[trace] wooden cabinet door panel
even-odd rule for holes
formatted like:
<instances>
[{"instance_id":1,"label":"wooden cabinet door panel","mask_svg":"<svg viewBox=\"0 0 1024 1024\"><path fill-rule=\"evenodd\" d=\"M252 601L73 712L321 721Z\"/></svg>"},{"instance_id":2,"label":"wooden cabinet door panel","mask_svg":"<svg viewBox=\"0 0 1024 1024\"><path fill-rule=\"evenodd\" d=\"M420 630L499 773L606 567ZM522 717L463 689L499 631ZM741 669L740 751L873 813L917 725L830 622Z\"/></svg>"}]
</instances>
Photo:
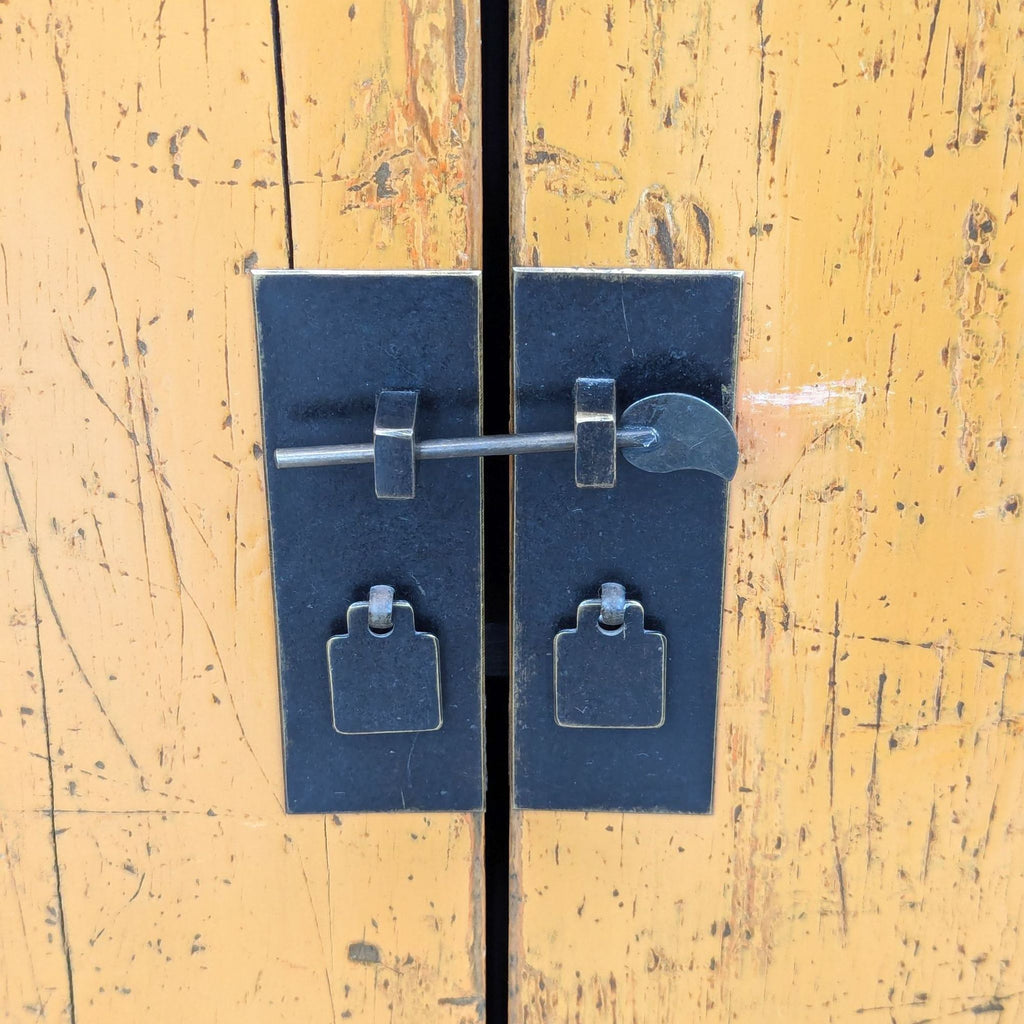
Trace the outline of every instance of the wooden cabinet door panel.
<instances>
[{"instance_id":1,"label":"wooden cabinet door panel","mask_svg":"<svg viewBox=\"0 0 1024 1024\"><path fill-rule=\"evenodd\" d=\"M96 1021L467 1020L482 1014L482 819L474 814L285 816L250 271L259 266L476 267L479 249L477 16L472 4L405 0L337 5L199 0L175 4L57 0L49 5L13 2L1 11L0 253L5 340L0 383L4 474L0 487L7 629L0 644L6 681L0 703L1 1013L10 1020Z\"/></svg>"},{"instance_id":2,"label":"wooden cabinet door panel","mask_svg":"<svg viewBox=\"0 0 1024 1024\"><path fill-rule=\"evenodd\" d=\"M732 489L714 811L705 817L519 812L513 818L512 1019L518 1021L919 1021L993 1013L1021 1019L1022 741L1020 478L1023 225L1020 212L1022 12L999 4L759 4L526 2L513 4L513 259L537 266L703 266L746 271L746 302L737 403L742 464Z\"/></svg>"}]
</instances>

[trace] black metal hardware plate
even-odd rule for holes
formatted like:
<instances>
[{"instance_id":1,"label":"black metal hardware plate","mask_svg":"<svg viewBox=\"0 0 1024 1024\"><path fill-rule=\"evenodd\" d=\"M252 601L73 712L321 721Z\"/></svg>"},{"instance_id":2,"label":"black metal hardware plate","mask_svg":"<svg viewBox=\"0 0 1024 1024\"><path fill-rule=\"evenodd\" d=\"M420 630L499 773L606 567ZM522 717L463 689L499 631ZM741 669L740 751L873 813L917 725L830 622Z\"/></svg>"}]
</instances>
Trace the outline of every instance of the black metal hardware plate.
<instances>
[{"instance_id":1,"label":"black metal hardware plate","mask_svg":"<svg viewBox=\"0 0 1024 1024\"><path fill-rule=\"evenodd\" d=\"M381 390L419 390L417 426L424 436L465 436L479 433L479 274L471 272L333 272L269 271L256 274L254 286L260 358L266 467L284 736L286 801L289 812L327 812L473 810L483 805L482 712L482 521L479 459L418 463L415 500L386 501L376 498L373 465L278 470L272 461L275 448L371 441L377 397ZM438 638L443 725L437 731L343 735L334 730L327 650L328 638L346 633L346 611L377 583L395 587L395 600L411 603L417 628Z\"/></svg>"},{"instance_id":2,"label":"black metal hardware plate","mask_svg":"<svg viewBox=\"0 0 1024 1024\"><path fill-rule=\"evenodd\" d=\"M706 813L711 810L728 484L710 473L687 471L661 474L640 471L620 455L614 489L576 488L572 453L552 453L515 459L512 666L514 804L523 808ZM572 382L579 377L614 377L620 410L646 395L672 391L696 395L732 418L742 275L736 272L521 270L514 273L514 402L516 432L565 429L573 417ZM625 585L628 598L643 604L647 629L665 634L667 653L665 721L659 728L567 728L557 724L554 705L553 641L557 632L575 627L577 607L612 579Z\"/></svg>"}]
</instances>

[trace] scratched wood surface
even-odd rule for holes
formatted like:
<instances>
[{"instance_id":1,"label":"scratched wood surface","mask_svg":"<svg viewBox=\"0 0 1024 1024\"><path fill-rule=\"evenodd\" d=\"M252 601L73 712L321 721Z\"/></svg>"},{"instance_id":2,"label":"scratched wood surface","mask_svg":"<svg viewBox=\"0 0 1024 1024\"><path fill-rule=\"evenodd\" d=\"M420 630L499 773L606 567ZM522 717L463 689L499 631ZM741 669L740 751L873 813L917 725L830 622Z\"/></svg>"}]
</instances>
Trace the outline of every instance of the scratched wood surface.
<instances>
[{"instance_id":1,"label":"scratched wood surface","mask_svg":"<svg viewBox=\"0 0 1024 1024\"><path fill-rule=\"evenodd\" d=\"M305 266L474 266L478 256L476 21L471 9L423 0L282 5L278 41L270 3L17 0L0 6L0 274L4 356L0 363L0 544L5 624L0 647L0 1016L11 1021L469 1021L482 1013L481 824L476 815L285 817L249 268L288 266L290 245ZM293 216L287 223L276 58L283 54Z\"/></svg>"},{"instance_id":2,"label":"scratched wood surface","mask_svg":"<svg viewBox=\"0 0 1024 1024\"><path fill-rule=\"evenodd\" d=\"M1024 1020L1024 792L1024 681L1021 670L1024 222L1021 212L1024 23L1020 4L981 2L712 4L690 0L611 3L517 0L514 34L512 250L521 264L739 267L749 275L737 406L743 465L732 488L715 807L707 818L523 813L513 821L512 1019L521 1022L845 1021Z\"/></svg>"}]
</instances>

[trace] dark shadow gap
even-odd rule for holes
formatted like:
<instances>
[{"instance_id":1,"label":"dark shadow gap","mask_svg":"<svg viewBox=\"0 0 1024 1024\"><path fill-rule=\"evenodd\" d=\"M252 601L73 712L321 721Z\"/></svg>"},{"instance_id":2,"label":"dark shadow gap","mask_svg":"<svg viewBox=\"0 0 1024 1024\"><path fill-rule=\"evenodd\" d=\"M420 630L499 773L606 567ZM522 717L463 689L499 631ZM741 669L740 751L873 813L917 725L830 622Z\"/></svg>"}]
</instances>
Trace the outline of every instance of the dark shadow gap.
<instances>
[{"instance_id":1,"label":"dark shadow gap","mask_svg":"<svg viewBox=\"0 0 1024 1024\"><path fill-rule=\"evenodd\" d=\"M484 459L485 618L489 652L486 685L487 802L485 815L486 963L487 1022L502 1024L508 1020L509 909L510 731L508 651L510 546L510 462L508 458ZM482 84L482 251L483 433L508 434L510 426L510 392L509 113L509 0L481 0Z\"/></svg>"},{"instance_id":2,"label":"dark shadow gap","mask_svg":"<svg viewBox=\"0 0 1024 1024\"><path fill-rule=\"evenodd\" d=\"M278 122L281 171L281 193L283 197L283 212L285 223L285 239L287 264L290 269L295 267L290 194L290 179L288 158L285 92L279 0L271 0L270 5L277 103L278 109Z\"/></svg>"}]
</instances>

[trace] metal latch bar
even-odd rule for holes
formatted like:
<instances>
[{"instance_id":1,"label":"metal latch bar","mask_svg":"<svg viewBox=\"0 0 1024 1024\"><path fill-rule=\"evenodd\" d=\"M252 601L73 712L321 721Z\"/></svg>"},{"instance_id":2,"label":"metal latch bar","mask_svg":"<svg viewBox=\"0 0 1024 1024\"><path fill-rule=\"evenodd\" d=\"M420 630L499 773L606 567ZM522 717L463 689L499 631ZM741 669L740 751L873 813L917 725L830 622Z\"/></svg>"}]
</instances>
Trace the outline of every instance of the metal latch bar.
<instances>
[{"instance_id":1,"label":"metal latch bar","mask_svg":"<svg viewBox=\"0 0 1024 1024\"><path fill-rule=\"evenodd\" d=\"M378 397L372 443L275 449L274 462L279 470L373 463L377 498L404 499L415 497L415 461L575 451L575 486L582 488L612 488L616 482L616 451L623 450L628 461L643 471L661 473L682 469L700 469L730 480L738 465L738 444L731 424L715 407L694 396L674 393L656 394L636 401L624 411L621 422L616 426L616 384L613 378L577 378L574 388L574 430L416 440L415 432L418 392L383 390Z\"/></svg>"},{"instance_id":2,"label":"metal latch bar","mask_svg":"<svg viewBox=\"0 0 1024 1024\"><path fill-rule=\"evenodd\" d=\"M417 460L436 460L466 457L506 456L571 451L577 446L574 431L537 432L537 433L434 439L415 442L414 451ZM375 445L371 443L277 449L274 453L276 467L280 469L305 468L375 463ZM619 427L616 432L616 447L621 448L646 447L659 441L658 431L651 427Z\"/></svg>"}]
</instances>

